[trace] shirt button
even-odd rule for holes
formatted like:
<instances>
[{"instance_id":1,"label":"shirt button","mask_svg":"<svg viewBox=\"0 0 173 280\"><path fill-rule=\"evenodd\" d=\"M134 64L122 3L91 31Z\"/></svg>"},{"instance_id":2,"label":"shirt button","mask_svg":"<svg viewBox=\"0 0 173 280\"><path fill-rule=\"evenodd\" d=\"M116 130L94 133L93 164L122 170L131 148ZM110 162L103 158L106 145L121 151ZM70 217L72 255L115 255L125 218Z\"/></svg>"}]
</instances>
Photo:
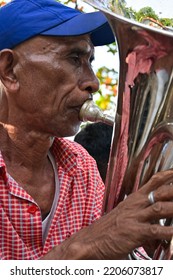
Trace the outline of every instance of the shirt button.
<instances>
[{"instance_id":1,"label":"shirt button","mask_svg":"<svg viewBox=\"0 0 173 280\"><path fill-rule=\"evenodd\" d=\"M37 206L35 205L31 205L30 207L29 205L28 212L28 213L32 214L36 214L35 213L37 210Z\"/></svg>"}]
</instances>

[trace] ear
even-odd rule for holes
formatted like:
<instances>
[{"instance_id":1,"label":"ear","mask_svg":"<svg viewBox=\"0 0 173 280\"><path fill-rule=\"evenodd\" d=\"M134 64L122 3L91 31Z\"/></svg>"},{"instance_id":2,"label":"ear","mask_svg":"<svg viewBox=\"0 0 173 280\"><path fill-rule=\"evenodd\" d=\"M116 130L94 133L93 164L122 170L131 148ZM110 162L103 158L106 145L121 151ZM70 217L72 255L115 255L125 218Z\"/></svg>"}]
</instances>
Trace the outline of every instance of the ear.
<instances>
[{"instance_id":1,"label":"ear","mask_svg":"<svg viewBox=\"0 0 173 280\"><path fill-rule=\"evenodd\" d=\"M15 91L19 89L19 83L16 77L15 73L14 68L16 64L15 59L15 55L13 50L7 49L5 49L0 52L0 79L4 86L10 91Z\"/></svg>"}]
</instances>

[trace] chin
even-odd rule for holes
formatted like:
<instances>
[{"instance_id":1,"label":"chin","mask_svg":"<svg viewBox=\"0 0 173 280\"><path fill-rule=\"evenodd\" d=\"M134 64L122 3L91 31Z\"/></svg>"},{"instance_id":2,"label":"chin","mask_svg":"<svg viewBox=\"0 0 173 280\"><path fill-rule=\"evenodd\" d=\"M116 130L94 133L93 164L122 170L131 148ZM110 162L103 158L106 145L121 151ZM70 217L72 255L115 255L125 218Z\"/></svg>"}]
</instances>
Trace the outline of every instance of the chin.
<instances>
[{"instance_id":1,"label":"chin","mask_svg":"<svg viewBox=\"0 0 173 280\"><path fill-rule=\"evenodd\" d=\"M58 137L62 137L60 138L65 137L72 137L76 135L79 130L80 126L81 123L79 124L67 127L66 128L65 130L64 127L63 127L61 131L57 131L59 132L54 136Z\"/></svg>"}]
</instances>

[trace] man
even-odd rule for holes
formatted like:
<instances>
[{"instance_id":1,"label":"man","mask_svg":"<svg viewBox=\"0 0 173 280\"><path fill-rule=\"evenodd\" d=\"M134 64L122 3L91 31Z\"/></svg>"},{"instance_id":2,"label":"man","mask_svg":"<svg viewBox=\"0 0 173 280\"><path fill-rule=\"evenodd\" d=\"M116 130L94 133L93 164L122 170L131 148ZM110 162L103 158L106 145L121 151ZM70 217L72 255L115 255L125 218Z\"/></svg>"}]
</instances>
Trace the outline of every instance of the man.
<instances>
[{"instance_id":1,"label":"man","mask_svg":"<svg viewBox=\"0 0 173 280\"><path fill-rule=\"evenodd\" d=\"M120 259L127 258L128 253L135 248L146 243L148 239L155 241L164 239L170 240L173 234L173 227L166 228L152 222L164 218L171 217L173 204L173 190L169 185L173 178L173 172L169 171L154 177L141 190L130 196L115 209L100 219L104 191L104 187L94 162L78 144L67 141L62 137L74 135L80 126L79 111L85 101L92 98L92 93L98 90L99 84L92 70L91 64L94 54L94 45L100 45L109 43L114 39L104 16L100 13L84 14L61 5L53 0L14 0L0 10L0 71L1 87L0 104L1 108L0 117L0 207L1 212L0 231L0 259Z\"/></svg>"}]
</instances>

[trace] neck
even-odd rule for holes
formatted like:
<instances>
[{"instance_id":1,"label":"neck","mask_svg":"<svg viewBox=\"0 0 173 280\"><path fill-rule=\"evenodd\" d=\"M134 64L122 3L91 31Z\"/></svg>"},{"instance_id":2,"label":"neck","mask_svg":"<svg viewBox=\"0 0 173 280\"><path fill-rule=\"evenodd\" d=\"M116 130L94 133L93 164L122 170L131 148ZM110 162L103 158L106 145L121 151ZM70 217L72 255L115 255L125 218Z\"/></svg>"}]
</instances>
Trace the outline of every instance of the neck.
<instances>
[{"instance_id":1,"label":"neck","mask_svg":"<svg viewBox=\"0 0 173 280\"><path fill-rule=\"evenodd\" d=\"M3 157L7 165L19 165L29 169L35 169L42 166L42 165L47 158L47 154L53 142L54 138L47 135L43 135L38 132L34 131L25 131L21 128L19 128L9 125L5 125L1 123L0 128L0 149Z\"/></svg>"},{"instance_id":2,"label":"neck","mask_svg":"<svg viewBox=\"0 0 173 280\"><path fill-rule=\"evenodd\" d=\"M47 156L49 150L52 144L53 139L52 138L32 131L27 133L27 134L20 129L8 127L5 129L0 128L0 142L1 152L6 164L7 172L18 182L37 203L40 207L43 216L46 215L50 211L54 196L54 186L55 182L53 169L51 164Z\"/></svg>"}]
</instances>

